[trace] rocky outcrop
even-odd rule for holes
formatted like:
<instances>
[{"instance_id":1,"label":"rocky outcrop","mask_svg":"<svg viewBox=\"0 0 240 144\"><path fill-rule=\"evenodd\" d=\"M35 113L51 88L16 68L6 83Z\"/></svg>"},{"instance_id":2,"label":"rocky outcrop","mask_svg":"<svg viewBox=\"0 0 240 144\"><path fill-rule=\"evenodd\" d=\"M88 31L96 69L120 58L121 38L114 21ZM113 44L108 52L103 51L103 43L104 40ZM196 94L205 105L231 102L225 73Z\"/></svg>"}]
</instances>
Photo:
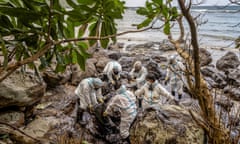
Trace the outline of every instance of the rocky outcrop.
<instances>
[{"instance_id":1,"label":"rocky outcrop","mask_svg":"<svg viewBox=\"0 0 240 144\"><path fill-rule=\"evenodd\" d=\"M81 70L80 66L77 64L76 64L71 67L72 75L71 80L71 84L76 85L74 86L78 85L81 80L85 78L94 76L97 72L94 62L95 63L98 61L95 59L88 59L86 63L85 71Z\"/></svg>"},{"instance_id":2,"label":"rocky outcrop","mask_svg":"<svg viewBox=\"0 0 240 144\"><path fill-rule=\"evenodd\" d=\"M240 91L239 87L235 87L229 86L224 88L224 93L231 97L231 99L238 101L240 101Z\"/></svg>"},{"instance_id":3,"label":"rocky outcrop","mask_svg":"<svg viewBox=\"0 0 240 144\"><path fill-rule=\"evenodd\" d=\"M0 112L0 121L3 122L13 125L16 127L19 127L23 125L25 121L24 113L19 111L2 111L4 112Z\"/></svg>"},{"instance_id":4,"label":"rocky outcrop","mask_svg":"<svg viewBox=\"0 0 240 144\"><path fill-rule=\"evenodd\" d=\"M131 135L130 133L131 142L134 143L143 143L141 144L147 143L151 144L155 143L164 144L179 144L192 143L203 144L204 134L203 130L197 125L191 117L188 111L187 111L180 107L172 105L164 105L158 110L153 110L151 109L146 112L142 117L138 117L136 121L134 123L131 129Z\"/></svg>"},{"instance_id":5,"label":"rocky outcrop","mask_svg":"<svg viewBox=\"0 0 240 144\"><path fill-rule=\"evenodd\" d=\"M233 69L237 68L240 64L240 62L237 55L233 52L229 52L227 53L222 57L218 60L217 61L216 65L217 69L218 69L225 72L226 71L229 69Z\"/></svg>"},{"instance_id":6,"label":"rocky outcrop","mask_svg":"<svg viewBox=\"0 0 240 144\"><path fill-rule=\"evenodd\" d=\"M129 57L123 56L125 57L121 57L119 60L119 62L122 66L122 68L125 72L126 71L130 72L134 63L137 59L134 57Z\"/></svg>"},{"instance_id":7,"label":"rocky outcrop","mask_svg":"<svg viewBox=\"0 0 240 144\"><path fill-rule=\"evenodd\" d=\"M44 94L46 88L46 84L42 83L42 84L35 82L30 75L28 76L22 77L24 76L20 73L15 73L10 76L2 82L0 84L0 100L1 98L0 104L0 108L12 106L19 106L21 107L28 106L32 105L40 100Z\"/></svg>"},{"instance_id":8,"label":"rocky outcrop","mask_svg":"<svg viewBox=\"0 0 240 144\"><path fill-rule=\"evenodd\" d=\"M200 65L203 66L209 65L212 61L211 53L205 49L201 48L199 50L200 56L199 54L200 60Z\"/></svg>"},{"instance_id":9,"label":"rocky outcrop","mask_svg":"<svg viewBox=\"0 0 240 144\"><path fill-rule=\"evenodd\" d=\"M176 50L175 49L175 48L173 44L168 40L163 40L163 41L159 43L159 50L164 51Z\"/></svg>"},{"instance_id":10,"label":"rocky outcrop","mask_svg":"<svg viewBox=\"0 0 240 144\"><path fill-rule=\"evenodd\" d=\"M66 72L60 73L56 73L53 71L47 70L42 73L42 75L43 79L47 85L47 87L52 88L53 88L60 85L67 83L71 78L71 72L69 67L67 67L65 71Z\"/></svg>"},{"instance_id":11,"label":"rocky outcrop","mask_svg":"<svg viewBox=\"0 0 240 144\"><path fill-rule=\"evenodd\" d=\"M236 87L240 87L240 69L229 69L227 73L227 75L229 82L227 82L231 85L235 86Z\"/></svg>"},{"instance_id":12,"label":"rocky outcrop","mask_svg":"<svg viewBox=\"0 0 240 144\"><path fill-rule=\"evenodd\" d=\"M214 83L210 81L212 80L206 79L207 80L208 80L210 85L212 86L210 87L224 88L227 84L226 79L226 75L222 72L221 72L216 69L212 67L205 67L201 68L201 73L206 77L207 77L211 78L214 82Z\"/></svg>"}]
</instances>

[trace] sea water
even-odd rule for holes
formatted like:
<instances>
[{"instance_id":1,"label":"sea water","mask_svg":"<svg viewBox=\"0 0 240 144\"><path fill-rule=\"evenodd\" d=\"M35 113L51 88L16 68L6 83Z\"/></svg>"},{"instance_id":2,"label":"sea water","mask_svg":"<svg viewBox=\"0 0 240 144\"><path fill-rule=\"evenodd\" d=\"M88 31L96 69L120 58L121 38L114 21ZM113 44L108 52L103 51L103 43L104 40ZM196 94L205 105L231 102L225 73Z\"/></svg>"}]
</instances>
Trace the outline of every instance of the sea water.
<instances>
[{"instance_id":1,"label":"sea water","mask_svg":"<svg viewBox=\"0 0 240 144\"><path fill-rule=\"evenodd\" d=\"M227 47L233 48L235 47L234 40L240 36L240 6L217 7L215 6L199 6L191 9L192 16L196 16L200 15L198 22L200 25L197 26L198 32L198 38L200 47L201 46L216 47L229 48ZM131 33L118 37L118 41L122 42L129 43L133 42L142 43L150 41L154 41L158 42L164 39L167 39L167 36L164 34L162 29L152 29L143 32L135 33ZM136 25L142 22L146 18L135 13L137 8L127 8L122 20L117 20L118 28L118 32L121 32L131 30L136 30ZM179 30L176 23L171 30L174 38L178 38L179 34ZM186 35L189 35L189 27L186 21L184 21L184 26L186 30ZM158 27L164 23L157 21L153 27Z\"/></svg>"}]
</instances>

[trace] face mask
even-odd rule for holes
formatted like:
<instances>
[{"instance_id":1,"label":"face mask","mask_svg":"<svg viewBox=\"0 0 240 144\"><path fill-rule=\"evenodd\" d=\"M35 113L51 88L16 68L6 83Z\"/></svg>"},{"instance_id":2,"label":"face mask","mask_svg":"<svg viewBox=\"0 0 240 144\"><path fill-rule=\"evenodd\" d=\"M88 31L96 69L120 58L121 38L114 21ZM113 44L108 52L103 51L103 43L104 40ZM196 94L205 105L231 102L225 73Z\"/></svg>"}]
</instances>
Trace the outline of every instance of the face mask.
<instances>
[{"instance_id":1,"label":"face mask","mask_svg":"<svg viewBox=\"0 0 240 144\"><path fill-rule=\"evenodd\" d=\"M113 72L116 76L119 72L117 71L113 71Z\"/></svg>"},{"instance_id":2,"label":"face mask","mask_svg":"<svg viewBox=\"0 0 240 144\"><path fill-rule=\"evenodd\" d=\"M98 91L99 88L94 88L95 91Z\"/></svg>"},{"instance_id":3,"label":"face mask","mask_svg":"<svg viewBox=\"0 0 240 144\"><path fill-rule=\"evenodd\" d=\"M150 84L149 86L149 90L152 91L153 89L153 84Z\"/></svg>"}]
</instances>

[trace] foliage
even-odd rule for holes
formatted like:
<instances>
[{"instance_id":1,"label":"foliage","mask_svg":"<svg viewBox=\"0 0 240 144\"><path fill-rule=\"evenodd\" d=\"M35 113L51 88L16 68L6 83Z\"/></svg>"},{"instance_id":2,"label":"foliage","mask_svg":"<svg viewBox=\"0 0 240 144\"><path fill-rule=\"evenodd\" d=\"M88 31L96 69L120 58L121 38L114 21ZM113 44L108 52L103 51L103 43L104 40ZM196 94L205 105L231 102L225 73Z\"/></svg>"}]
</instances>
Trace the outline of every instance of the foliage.
<instances>
[{"instance_id":1,"label":"foliage","mask_svg":"<svg viewBox=\"0 0 240 144\"><path fill-rule=\"evenodd\" d=\"M36 65L33 58L26 62L30 68L43 69L51 65L55 60L56 64L54 68L56 72L63 72L67 65L78 63L83 70L85 69L85 60L91 56L87 52L88 47L94 45L99 38L91 39L80 39L84 36L102 37L115 34L116 32L116 26L115 19L121 19L124 11L124 3L119 0L38 0L0 0L0 41L1 45L0 53L4 58L3 62L0 61L0 76L4 69L9 71L11 62L20 62L36 56L40 59L41 65ZM100 39L101 46L106 48L110 40L115 41L115 37ZM18 63L20 65L26 63ZM63 5L63 3L68 5ZM76 31L78 31L76 36Z\"/></svg>"},{"instance_id":2,"label":"foliage","mask_svg":"<svg viewBox=\"0 0 240 144\"><path fill-rule=\"evenodd\" d=\"M159 19L165 22L164 29L164 33L168 35L169 33L170 35L170 21L175 21L178 16L177 8L176 7L172 7L171 4L172 0L154 0L150 1L146 1L146 6L144 7L140 7L137 11L138 14L141 15L145 16L146 18L143 22L138 25L138 29L144 27L148 26L155 18L158 19Z\"/></svg>"}]
</instances>

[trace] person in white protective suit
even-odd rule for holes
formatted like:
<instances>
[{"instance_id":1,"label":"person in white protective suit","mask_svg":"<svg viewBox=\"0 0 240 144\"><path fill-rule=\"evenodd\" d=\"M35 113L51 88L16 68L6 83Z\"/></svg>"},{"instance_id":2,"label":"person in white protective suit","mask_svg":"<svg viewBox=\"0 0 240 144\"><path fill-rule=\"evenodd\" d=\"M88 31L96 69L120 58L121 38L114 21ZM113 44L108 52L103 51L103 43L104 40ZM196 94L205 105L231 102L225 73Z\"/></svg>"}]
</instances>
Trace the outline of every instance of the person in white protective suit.
<instances>
[{"instance_id":1,"label":"person in white protective suit","mask_svg":"<svg viewBox=\"0 0 240 144\"><path fill-rule=\"evenodd\" d=\"M113 115L114 111L114 110L119 109L120 115L121 115L120 128L120 133L121 139L126 141L129 142L129 130L131 125L135 118L137 114L136 98L134 94L132 92L128 91L124 85L119 85L117 90L117 94L111 99L107 105L106 109L103 114L103 116L112 115Z\"/></svg>"},{"instance_id":2,"label":"person in white protective suit","mask_svg":"<svg viewBox=\"0 0 240 144\"><path fill-rule=\"evenodd\" d=\"M139 105L140 109L142 107L143 110L150 107L157 107L160 105L165 104L169 102L173 102L177 103L177 102L171 94L157 81L155 76L153 73L149 73L146 78L146 80L147 82L139 89L135 92L135 94L139 99L143 99L142 100Z\"/></svg>"},{"instance_id":3,"label":"person in white protective suit","mask_svg":"<svg viewBox=\"0 0 240 144\"><path fill-rule=\"evenodd\" d=\"M79 121L83 123L86 123L86 121L82 120L83 114L85 112L88 110L90 110L91 113L93 111L93 107L99 103L104 103L102 94L101 89L104 85L104 81L103 83L99 78L95 78L89 77L91 78L86 78L81 81L75 91L75 94L78 96L79 100L78 116L78 120L76 121Z\"/></svg>"},{"instance_id":4,"label":"person in white protective suit","mask_svg":"<svg viewBox=\"0 0 240 144\"><path fill-rule=\"evenodd\" d=\"M118 81L120 78L120 74L122 71L122 66L118 63L120 62L114 61L110 61L110 63L109 61L105 67L104 66L103 74L105 74L107 76L108 80L108 82L112 83L114 86L117 80Z\"/></svg>"},{"instance_id":5,"label":"person in white protective suit","mask_svg":"<svg viewBox=\"0 0 240 144\"><path fill-rule=\"evenodd\" d=\"M170 90L173 96L177 97L178 95L178 99L180 99L182 98L183 90L183 84L182 77L184 72L182 71L185 69L184 66L181 61L177 60L175 56L171 56L168 63L167 73L165 78L164 82L166 85L169 81L170 86Z\"/></svg>"},{"instance_id":6,"label":"person in white protective suit","mask_svg":"<svg viewBox=\"0 0 240 144\"><path fill-rule=\"evenodd\" d=\"M132 81L133 79L134 83L135 81L138 89L139 88L143 85L144 85L146 76L148 73L147 69L142 65L141 61L136 61L134 64L132 69L129 74Z\"/></svg>"}]
</instances>

